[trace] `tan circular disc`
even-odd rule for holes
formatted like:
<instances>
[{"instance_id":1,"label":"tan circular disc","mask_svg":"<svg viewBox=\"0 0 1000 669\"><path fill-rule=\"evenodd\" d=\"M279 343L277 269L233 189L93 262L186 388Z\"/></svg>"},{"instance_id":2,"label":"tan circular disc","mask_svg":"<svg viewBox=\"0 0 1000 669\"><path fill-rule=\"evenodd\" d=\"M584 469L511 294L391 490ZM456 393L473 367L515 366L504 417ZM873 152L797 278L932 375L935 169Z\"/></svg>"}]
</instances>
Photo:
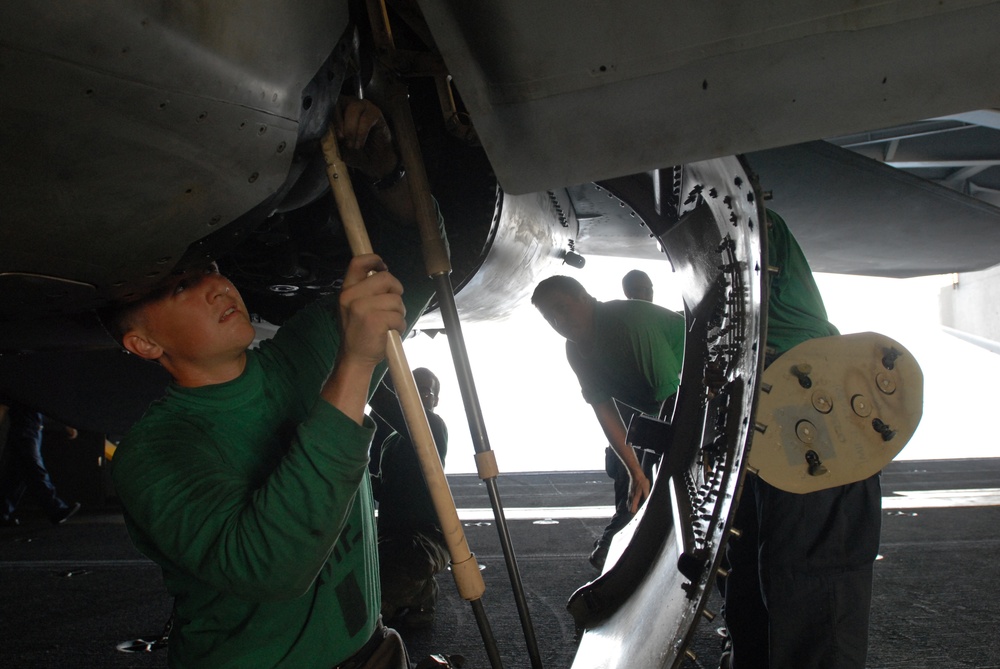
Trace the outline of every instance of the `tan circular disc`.
<instances>
[{"instance_id":1,"label":"tan circular disc","mask_svg":"<svg viewBox=\"0 0 1000 669\"><path fill-rule=\"evenodd\" d=\"M879 333L865 333L813 339L799 344L775 360L762 375L754 433L747 465L759 471L759 476L773 486L793 493L807 493L859 481L878 472L897 455L913 434L922 415L923 377L917 361L901 344Z\"/></svg>"}]
</instances>

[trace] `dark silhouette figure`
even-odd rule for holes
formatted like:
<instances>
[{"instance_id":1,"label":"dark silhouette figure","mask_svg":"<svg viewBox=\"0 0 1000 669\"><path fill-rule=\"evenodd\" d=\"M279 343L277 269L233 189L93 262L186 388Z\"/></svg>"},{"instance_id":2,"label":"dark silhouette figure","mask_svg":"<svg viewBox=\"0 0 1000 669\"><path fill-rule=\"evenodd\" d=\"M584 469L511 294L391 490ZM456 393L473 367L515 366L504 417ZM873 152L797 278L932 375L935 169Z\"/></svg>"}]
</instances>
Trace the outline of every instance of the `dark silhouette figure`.
<instances>
[{"instance_id":1,"label":"dark silhouette figure","mask_svg":"<svg viewBox=\"0 0 1000 669\"><path fill-rule=\"evenodd\" d=\"M79 503L68 503L60 498L47 470L41 453L43 422L43 414L16 403L11 403L8 408L10 424L0 472L0 496L2 500L0 522L4 526L15 526L20 523L15 513L25 493L30 494L44 511L53 524L62 524L81 509ZM76 429L66 427L71 439L76 437Z\"/></svg>"}]
</instances>

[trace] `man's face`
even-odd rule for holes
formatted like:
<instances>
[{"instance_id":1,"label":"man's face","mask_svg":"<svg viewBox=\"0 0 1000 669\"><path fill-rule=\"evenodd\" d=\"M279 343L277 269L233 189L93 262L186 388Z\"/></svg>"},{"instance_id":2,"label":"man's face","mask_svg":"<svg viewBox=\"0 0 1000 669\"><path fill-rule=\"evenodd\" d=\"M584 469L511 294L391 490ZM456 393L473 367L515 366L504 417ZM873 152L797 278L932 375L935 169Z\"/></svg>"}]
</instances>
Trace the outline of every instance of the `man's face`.
<instances>
[{"instance_id":1,"label":"man's face","mask_svg":"<svg viewBox=\"0 0 1000 669\"><path fill-rule=\"evenodd\" d=\"M554 292L539 300L536 305L542 315L554 330L568 340L578 343L582 343L589 339L593 325L593 311L591 302L583 296L577 296L559 292Z\"/></svg>"},{"instance_id":2,"label":"man's face","mask_svg":"<svg viewBox=\"0 0 1000 669\"><path fill-rule=\"evenodd\" d=\"M426 413L432 413L438 404L439 392L440 385L436 377L429 374L414 372L414 380Z\"/></svg>"},{"instance_id":3,"label":"man's face","mask_svg":"<svg viewBox=\"0 0 1000 669\"><path fill-rule=\"evenodd\" d=\"M160 291L161 295L142 307L138 321L138 329L142 331L162 349L164 355L174 362L210 366L242 355L253 340L255 332L240 294L229 280L219 274L217 268L213 265L208 268L179 275L167 283Z\"/></svg>"}]
</instances>

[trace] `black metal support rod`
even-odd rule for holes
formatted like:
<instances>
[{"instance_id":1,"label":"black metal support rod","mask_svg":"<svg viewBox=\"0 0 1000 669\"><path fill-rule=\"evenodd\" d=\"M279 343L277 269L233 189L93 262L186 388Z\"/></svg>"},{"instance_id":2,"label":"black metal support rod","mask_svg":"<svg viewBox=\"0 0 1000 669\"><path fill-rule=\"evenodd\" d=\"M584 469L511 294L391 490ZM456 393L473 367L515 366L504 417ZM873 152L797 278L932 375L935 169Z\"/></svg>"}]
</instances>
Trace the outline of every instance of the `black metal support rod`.
<instances>
[{"instance_id":1,"label":"black metal support rod","mask_svg":"<svg viewBox=\"0 0 1000 669\"><path fill-rule=\"evenodd\" d=\"M437 298L445 327L467 416L474 447L478 454L491 450L460 323L450 275L442 273L433 277L436 284ZM527 647L532 669L542 669L542 663L506 521L496 479L493 475L483 480L487 487L511 584Z\"/></svg>"},{"instance_id":2,"label":"black metal support rod","mask_svg":"<svg viewBox=\"0 0 1000 669\"><path fill-rule=\"evenodd\" d=\"M499 650L481 599L475 599L470 602L477 624L484 642L484 646L488 656L492 669L502 669L503 664L499 654Z\"/></svg>"}]
</instances>

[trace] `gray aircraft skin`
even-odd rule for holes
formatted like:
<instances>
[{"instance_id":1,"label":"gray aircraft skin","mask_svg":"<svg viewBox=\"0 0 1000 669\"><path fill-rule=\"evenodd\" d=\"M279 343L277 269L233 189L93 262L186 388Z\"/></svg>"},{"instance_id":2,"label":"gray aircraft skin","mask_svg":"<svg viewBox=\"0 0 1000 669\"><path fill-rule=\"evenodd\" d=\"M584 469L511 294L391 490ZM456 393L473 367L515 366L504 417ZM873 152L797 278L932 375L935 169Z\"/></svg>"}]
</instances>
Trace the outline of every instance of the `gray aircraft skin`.
<instances>
[{"instance_id":1,"label":"gray aircraft skin","mask_svg":"<svg viewBox=\"0 0 1000 669\"><path fill-rule=\"evenodd\" d=\"M759 236L764 192L788 219L817 270L893 277L982 269L1000 262L1000 210L995 205L995 163L978 153L996 140L1000 49L992 30L1000 18L1000 2L771 2L740 7L683 7L650 0L631 4L510 1L476 5L435 0L389 2L391 49L360 3L313 0L289 6L254 2L9 3L0 8L0 133L0 393L31 403L69 424L115 435L125 431L166 383L161 370L124 357L100 328L93 310L141 294L174 270L217 259L261 319L276 324L303 304L333 290L350 254L340 230L329 222L330 201L319 141L342 89L379 98L381 71L405 77L433 190L449 227L454 257L472 259L455 271L460 313L476 320L497 317L526 297L538 275L578 253L669 258L682 279L688 318L723 311L685 358L718 367L713 385L700 368L685 373L674 423L699 426L663 469L621 565L651 546L665 547L650 573L678 596L656 626L672 630L654 649L640 629L626 639L613 612L599 612L586 624L622 642L615 655L651 666L677 666L712 581L738 492L756 393L764 299ZM577 666L615 666L592 653ZM691 517L711 519L694 536ZM929 157L899 159L906 149ZM914 139L939 140L910 148ZM917 170L938 169L925 180Z\"/></svg>"}]
</instances>

